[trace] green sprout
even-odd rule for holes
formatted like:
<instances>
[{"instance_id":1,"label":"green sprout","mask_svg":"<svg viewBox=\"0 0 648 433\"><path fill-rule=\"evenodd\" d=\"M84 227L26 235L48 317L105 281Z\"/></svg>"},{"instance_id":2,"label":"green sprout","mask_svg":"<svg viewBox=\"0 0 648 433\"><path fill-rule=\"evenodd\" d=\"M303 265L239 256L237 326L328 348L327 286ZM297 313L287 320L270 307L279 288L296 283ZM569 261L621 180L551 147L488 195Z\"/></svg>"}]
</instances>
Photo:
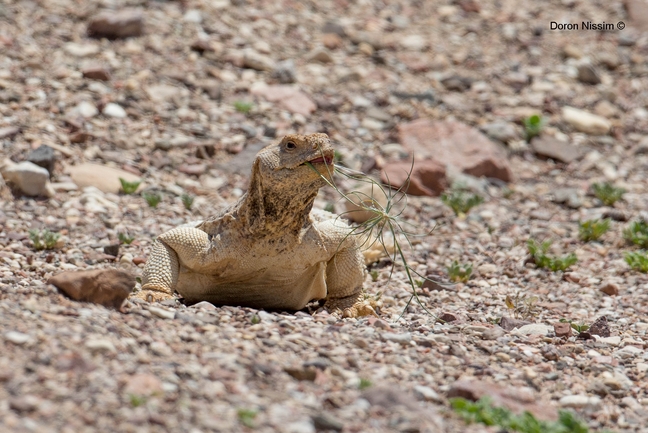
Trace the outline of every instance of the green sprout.
<instances>
[{"instance_id":1,"label":"green sprout","mask_svg":"<svg viewBox=\"0 0 648 433\"><path fill-rule=\"evenodd\" d=\"M523 124L525 129L525 133L526 141L529 142L536 136L540 135L545 123L544 119L540 115L532 115L527 118L523 119Z\"/></svg>"},{"instance_id":2,"label":"green sprout","mask_svg":"<svg viewBox=\"0 0 648 433\"><path fill-rule=\"evenodd\" d=\"M463 190L453 190L448 193L441 194L441 198L442 202L451 208L457 216L464 215L468 213L472 208L484 202L483 197Z\"/></svg>"},{"instance_id":3,"label":"green sprout","mask_svg":"<svg viewBox=\"0 0 648 433\"><path fill-rule=\"evenodd\" d=\"M565 323L569 323L571 328L573 329L580 334L587 331L590 327L590 326L582 322L577 323L574 319L569 320L562 318L564 319L560 319L560 322Z\"/></svg>"},{"instance_id":4,"label":"green sprout","mask_svg":"<svg viewBox=\"0 0 648 433\"><path fill-rule=\"evenodd\" d=\"M254 105L250 102L242 101L235 101L234 104L234 108L235 108L237 112L248 115L251 111Z\"/></svg>"},{"instance_id":5,"label":"green sprout","mask_svg":"<svg viewBox=\"0 0 648 433\"><path fill-rule=\"evenodd\" d=\"M642 248L648 248L648 223L642 220L631 223L628 228L624 229L623 235L626 240Z\"/></svg>"},{"instance_id":6,"label":"green sprout","mask_svg":"<svg viewBox=\"0 0 648 433\"><path fill-rule=\"evenodd\" d=\"M129 401L132 407L137 407L141 406L145 404L147 400L146 396L142 396L134 394L129 394Z\"/></svg>"},{"instance_id":7,"label":"green sprout","mask_svg":"<svg viewBox=\"0 0 648 433\"><path fill-rule=\"evenodd\" d=\"M29 237L32 242L35 249L38 250L49 250L54 249L60 237L60 233L53 232L47 229L40 231L35 229L29 231Z\"/></svg>"},{"instance_id":8,"label":"green sprout","mask_svg":"<svg viewBox=\"0 0 648 433\"><path fill-rule=\"evenodd\" d=\"M249 428L255 428L254 420L258 412L257 410L251 409L237 409L237 415L240 423Z\"/></svg>"},{"instance_id":9,"label":"green sprout","mask_svg":"<svg viewBox=\"0 0 648 433\"><path fill-rule=\"evenodd\" d=\"M145 200L149 206L149 207L156 208L157 206L160 202L162 198L160 194L155 192L149 193L150 192L145 192L141 194L143 195L142 196Z\"/></svg>"},{"instance_id":10,"label":"green sprout","mask_svg":"<svg viewBox=\"0 0 648 433\"><path fill-rule=\"evenodd\" d=\"M583 242L596 241L604 234L609 230L610 226L611 219L607 218L603 220L589 220L579 223L579 237Z\"/></svg>"},{"instance_id":11,"label":"green sprout","mask_svg":"<svg viewBox=\"0 0 648 433\"><path fill-rule=\"evenodd\" d=\"M133 236L129 236L128 234L119 232L121 233L118 233L118 239L121 244L124 244L129 245L134 241L135 237Z\"/></svg>"},{"instance_id":12,"label":"green sprout","mask_svg":"<svg viewBox=\"0 0 648 433\"><path fill-rule=\"evenodd\" d=\"M527 242L528 251L537 268L546 268L554 272L563 271L578 262L577 256L573 253L567 255L562 257L552 256L546 255L551 245L552 241L546 241L540 244L530 238Z\"/></svg>"},{"instance_id":13,"label":"green sprout","mask_svg":"<svg viewBox=\"0 0 648 433\"><path fill-rule=\"evenodd\" d=\"M191 195L187 193L183 193L181 197L181 200L186 210L191 210L194 201L194 197Z\"/></svg>"},{"instance_id":14,"label":"green sprout","mask_svg":"<svg viewBox=\"0 0 648 433\"><path fill-rule=\"evenodd\" d=\"M447 268L448 274L450 281L455 282L467 282L470 278L472 274L473 269L472 264L461 264L455 260Z\"/></svg>"},{"instance_id":15,"label":"green sprout","mask_svg":"<svg viewBox=\"0 0 648 433\"><path fill-rule=\"evenodd\" d=\"M494 406L491 398L486 397L474 402L461 398L450 398L451 408L468 423L480 423L489 426L496 426L505 431L525 433L588 433L589 429L585 423L577 418L571 411L559 411L558 421L545 421L537 419L532 413L526 411L521 414L515 414L507 408Z\"/></svg>"},{"instance_id":16,"label":"green sprout","mask_svg":"<svg viewBox=\"0 0 648 433\"><path fill-rule=\"evenodd\" d=\"M625 260L628 265L634 270L644 273L648 273L648 252L641 250L643 251L631 252L625 254Z\"/></svg>"},{"instance_id":17,"label":"green sprout","mask_svg":"<svg viewBox=\"0 0 648 433\"><path fill-rule=\"evenodd\" d=\"M364 378L360 378L360 380L358 386L359 389L362 390L366 389L372 386L374 384L368 379Z\"/></svg>"},{"instance_id":18,"label":"green sprout","mask_svg":"<svg viewBox=\"0 0 648 433\"><path fill-rule=\"evenodd\" d=\"M606 206L613 206L615 202L621 199L626 191L626 190L622 188L618 188L607 182L604 183L596 183L592 184L592 188L595 196Z\"/></svg>"},{"instance_id":19,"label":"green sprout","mask_svg":"<svg viewBox=\"0 0 648 433\"><path fill-rule=\"evenodd\" d=\"M120 177L119 180L121 184L121 188L124 193L128 195L133 194L137 190L141 183L141 181L128 182L128 181L123 178Z\"/></svg>"}]
</instances>

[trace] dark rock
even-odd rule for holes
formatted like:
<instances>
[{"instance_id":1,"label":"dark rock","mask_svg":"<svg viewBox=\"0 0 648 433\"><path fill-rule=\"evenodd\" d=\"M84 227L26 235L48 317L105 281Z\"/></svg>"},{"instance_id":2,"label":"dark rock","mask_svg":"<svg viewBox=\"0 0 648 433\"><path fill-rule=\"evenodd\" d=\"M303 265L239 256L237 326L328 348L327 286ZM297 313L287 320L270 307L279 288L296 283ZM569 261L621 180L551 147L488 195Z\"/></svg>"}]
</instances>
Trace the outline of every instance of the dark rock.
<instances>
[{"instance_id":1,"label":"dark rock","mask_svg":"<svg viewBox=\"0 0 648 433\"><path fill-rule=\"evenodd\" d=\"M473 80L470 78L457 75L453 75L440 81L447 90L454 91L462 92L467 90L471 87Z\"/></svg>"},{"instance_id":2,"label":"dark rock","mask_svg":"<svg viewBox=\"0 0 648 433\"><path fill-rule=\"evenodd\" d=\"M99 270L81 271L71 271L63 272L52 277L48 281L69 297L75 300L83 302L91 302L118 309L120 308L123 302L130 294L136 283L134 277L130 274L124 271L113 269L97 269Z\"/></svg>"},{"instance_id":3,"label":"dark rock","mask_svg":"<svg viewBox=\"0 0 648 433\"><path fill-rule=\"evenodd\" d=\"M297 380L304 381L314 381L317 375L317 369L314 367L297 368L287 367L283 370L292 377Z\"/></svg>"},{"instance_id":4,"label":"dark rock","mask_svg":"<svg viewBox=\"0 0 648 433\"><path fill-rule=\"evenodd\" d=\"M99 66L89 66L82 70L83 77L85 78L103 81L109 81L111 78L110 72L106 68Z\"/></svg>"},{"instance_id":5,"label":"dark rock","mask_svg":"<svg viewBox=\"0 0 648 433\"><path fill-rule=\"evenodd\" d=\"M327 21L323 27L322 29L322 33L327 34L335 34L343 38L346 34L345 30L343 26L336 22L331 21Z\"/></svg>"},{"instance_id":6,"label":"dark rock","mask_svg":"<svg viewBox=\"0 0 648 433\"><path fill-rule=\"evenodd\" d=\"M317 431L332 431L341 432L344 428L344 424L335 418L327 414L320 414L312 417L312 421L314 426Z\"/></svg>"},{"instance_id":7,"label":"dark rock","mask_svg":"<svg viewBox=\"0 0 648 433\"><path fill-rule=\"evenodd\" d=\"M578 80L582 82L587 84L596 85L600 83L601 81L600 77L598 73L592 65L588 64L582 64L578 66Z\"/></svg>"},{"instance_id":8,"label":"dark rock","mask_svg":"<svg viewBox=\"0 0 648 433\"><path fill-rule=\"evenodd\" d=\"M27 157L27 161L31 162L41 167L47 169L51 177L53 173L56 159L55 151L50 147L46 145L41 145L36 149L30 152Z\"/></svg>"},{"instance_id":9,"label":"dark rock","mask_svg":"<svg viewBox=\"0 0 648 433\"><path fill-rule=\"evenodd\" d=\"M108 245L103 248L104 253L112 256L116 257L120 254L119 253L120 244L115 244L111 245Z\"/></svg>"},{"instance_id":10,"label":"dark rock","mask_svg":"<svg viewBox=\"0 0 648 433\"><path fill-rule=\"evenodd\" d=\"M436 101L436 98L432 90L429 90L424 92L418 93L414 93L399 91L395 91L391 93L398 98L405 99L413 99L421 101L427 101L431 103Z\"/></svg>"},{"instance_id":11,"label":"dark rock","mask_svg":"<svg viewBox=\"0 0 648 433\"><path fill-rule=\"evenodd\" d=\"M446 323L451 322L453 322L459 320L459 316L453 313L448 312L444 312L437 318L441 321Z\"/></svg>"},{"instance_id":12,"label":"dark rock","mask_svg":"<svg viewBox=\"0 0 648 433\"><path fill-rule=\"evenodd\" d=\"M143 35L144 20L141 10L125 9L120 11L103 11L93 17L88 24L87 32L89 36L99 38L105 37L111 39L134 37Z\"/></svg>"},{"instance_id":13,"label":"dark rock","mask_svg":"<svg viewBox=\"0 0 648 433\"><path fill-rule=\"evenodd\" d=\"M442 291L440 290L456 291L455 285L449 284L442 284L434 280L435 276L428 276L424 281L422 287L423 289L427 289L433 291Z\"/></svg>"}]
</instances>

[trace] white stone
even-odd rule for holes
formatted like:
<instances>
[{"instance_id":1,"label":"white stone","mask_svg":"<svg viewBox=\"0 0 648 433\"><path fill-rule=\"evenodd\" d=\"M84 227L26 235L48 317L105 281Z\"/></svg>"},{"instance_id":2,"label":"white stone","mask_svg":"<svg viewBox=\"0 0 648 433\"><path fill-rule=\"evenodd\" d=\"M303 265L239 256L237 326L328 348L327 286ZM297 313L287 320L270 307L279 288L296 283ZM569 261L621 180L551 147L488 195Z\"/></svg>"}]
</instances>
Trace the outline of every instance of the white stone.
<instances>
[{"instance_id":1,"label":"white stone","mask_svg":"<svg viewBox=\"0 0 648 433\"><path fill-rule=\"evenodd\" d=\"M634 346L626 346L621 349L617 350L615 353L615 355L623 359L625 359L632 358L641 354L645 351Z\"/></svg>"},{"instance_id":2,"label":"white stone","mask_svg":"<svg viewBox=\"0 0 648 433\"><path fill-rule=\"evenodd\" d=\"M414 34L416 35L411 35L405 36L402 40L401 38L400 44L403 48L416 51L422 51L427 45L426 39L421 35Z\"/></svg>"},{"instance_id":3,"label":"white stone","mask_svg":"<svg viewBox=\"0 0 648 433\"><path fill-rule=\"evenodd\" d=\"M114 103L107 103L103 110L103 114L110 117L119 118L125 118L127 115L126 111L119 105Z\"/></svg>"},{"instance_id":4,"label":"white stone","mask_svg":"<svg viewBox=\"0 0 648 433\"><path fill-rule=\"evenodd\" d=\"M50 189L48 187L49 173L46 169L28 161L24 161L17 164L7 163L0 168L0 171L4 180L12 183L26 195L31 196L51 196Z\"/></svg>"},{"instance_id":5,"label":"white stone","mask_svg":"<svg viewBox=\"0 0 648 433\"><path fill-rule=\"evenodd\" d=\"M606 344L613 346L619 346L619 345L621 341L621 337L619 336L614 336L610 337L605 337L597 338L597 342L598 342Z\"/></svg>"},{"instance_id":6,"label":"white stone","mask_svg":"<svg viewBox=\"0 0 648 433\"><path fill-rule=\"evenodd\" d=\"M543 324L529 324L523 326L519 328L514 329L511 333L521 335L539 335L544 336L548 334L553 331L553 327L548 326Z\"/></svg>"},{"instance_id":7,"label":"white stone","mask_svg":"<svg viewBox=\"0 0 648 433\"><path fill-rule=\"evenodd\" d=\"M116 353L116 349L114 345L110 340L106 339L88 339L85 343L86 348L93 352L106 353Z\"/></svg>"},{"instance_id":8,"label":"white stone","mask_svg":"<svg viewBox=\"0 0 648 433\"><path fill-rule=\"evenodd\" d=\"M175 317L175 311L172 311L168 310L158 307L154 306L150 306L149 311L156 316L160 318L167 319L174 319Z\"/></svg>"},{"instance_id":9,"label":"white stone","mask_svg":"<svg viewBox=\"0 0 648 433\"><path fill-rule=\"evenodd\" d=\"M595 396L579 395L570 395L562 397L559 401L559 405L562 407L581 408L588 406L595 407L600 406L600 398Z\"/></svg>"},{"instance_id":10,"label":"white stone","mask_svg":"<svg viewBox=\"0 0 648 433\"><path fill-rule=\"evenodd\" d=\"M183 20L187 22L197 23L201 23L202 21L202 16L200 11L195 9L189 9L184 15Z\"/></svg>"},{"instance_id":11,"label":"white stone","mask_svg":"<svg viewBox=\"0 0 648 433\"><path fill-rule=\"evenodd\" d=\"M488 263L478 266L478 270L481 276L482 275L491 275L496 273L498 269L497 265Z\"/></svg>"},{"instance_id":12,"label":"white stone","mask_svg":"<svg viewBox=\"0 0 648 433\"><path fill-rule=\"evenodd\" d=\"M70 42L65 44L64 49L66 52L74 56L81 57L89 56L98 53L100 50L99 46L94 44L84 44L78 43Z\"/></svg>"},{"instance_id":13,"label":"white stone","mask_svg":"<svg viewBox=\"0 0 648 433\"><path fill-rule=\"evenodd\" d=\"M87 101L81 101L73 110L74 112L81 116L85 118L91 118L97 115L99 112L95 105Z\"/></svg>"},{"instance_id":14,"label":"white stone","mask_svg":"<svg viewBox=\"0 0 648 433\"><path fill-rule=\"evenodd\" d=\"M25 343L30 340L30 336L26 334L20 332L14 331L10 331L5 334L5 340L15 344L17 345L21 345Z\"/></svg>"},{"instance_id":15,"label":"white stone","mask_svg":"<svg viewBox=\"0 0 648 433\"><path fill-rule=\"evenodd\" d=\"M429 387L425 386L418 385L413 388L415 394L421 399L426 401L430 401L439 403L443 402L443 400L436 391Z\"/></svg>"},{"instance_id":16,"label":"white stone","mask_svg":"<svg viewBox=\"0 0 648 433\"><path fill-rule=\"evenodd\" d=\"M578 131L593 135L600 135L607 134L611 128L611 122L605 118L570 106L565 106L562 111L563 119Z\"/></svg>"},{"instance_id":17,"label":"white stone","mask_svg":"<svg viewBox=\"0 0 648 433\"><path fill-rule=\"evenodd\" d=\"M378 120L377 120L370 118L364 118L361 124L364 128L371 130L381 130L384 128L384 124Z\"/></svg>"}]
</instances>

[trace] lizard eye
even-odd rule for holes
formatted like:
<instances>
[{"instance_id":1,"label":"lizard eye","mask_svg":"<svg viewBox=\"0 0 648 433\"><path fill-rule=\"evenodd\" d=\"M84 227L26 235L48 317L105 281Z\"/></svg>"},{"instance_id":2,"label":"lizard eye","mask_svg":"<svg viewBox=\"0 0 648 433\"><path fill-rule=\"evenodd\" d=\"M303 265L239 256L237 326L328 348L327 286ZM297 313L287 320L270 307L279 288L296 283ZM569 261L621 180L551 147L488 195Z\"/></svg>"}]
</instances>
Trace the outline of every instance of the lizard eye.
<instances>
[{"instance_id":1,"label":"lizard eye","mask_svg":"<svg viewBox=\"0 0 648 433\"><path fill-rule=\"evenodd\" d=\"M288 150L292 150L296 149L297 146L296 145L293 141L289 141L285 144L285 148Z\"/></svg>"}]
</instances>

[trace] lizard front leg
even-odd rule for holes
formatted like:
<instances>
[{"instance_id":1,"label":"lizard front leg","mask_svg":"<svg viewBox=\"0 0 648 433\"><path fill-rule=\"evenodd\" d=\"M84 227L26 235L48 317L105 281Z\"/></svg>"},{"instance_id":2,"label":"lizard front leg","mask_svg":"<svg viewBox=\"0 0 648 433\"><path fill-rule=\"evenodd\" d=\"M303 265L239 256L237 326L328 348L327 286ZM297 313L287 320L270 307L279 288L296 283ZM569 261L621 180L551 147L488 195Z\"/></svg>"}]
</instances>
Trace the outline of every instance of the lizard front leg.
<instances>
[{"instance_id":1,"label":"lizard front leg","mask_svg":"<svg viewBox=\"0 0 648 433\"><path fill-rule=\"evenodd\" d=\"M372 307L361 300L362 290L362 286L364 279L364 258L358 247L354 245L338 250L333 257L327 264L326 274L327 292L327 298L324 306L327 310L332 311L341 310L344 317L354 317L370 315L377 315Z\"/></svg>"},{"instance_id":2,"label":"lizard front leg","mask_svg":"<svg viewBox=\"0 0 648 433\"><path fill-rule=\"evenodd\" d=\"M215 260L215 252L211 247L210 235L199 229L191 227L178 227L160 235L154 244L150 255L143 272L142 283L142 290L134 296L149 301L159 301L171 298L178 282L180 263L193 270L199 272Z\"/></svg>"}]
</instances>

